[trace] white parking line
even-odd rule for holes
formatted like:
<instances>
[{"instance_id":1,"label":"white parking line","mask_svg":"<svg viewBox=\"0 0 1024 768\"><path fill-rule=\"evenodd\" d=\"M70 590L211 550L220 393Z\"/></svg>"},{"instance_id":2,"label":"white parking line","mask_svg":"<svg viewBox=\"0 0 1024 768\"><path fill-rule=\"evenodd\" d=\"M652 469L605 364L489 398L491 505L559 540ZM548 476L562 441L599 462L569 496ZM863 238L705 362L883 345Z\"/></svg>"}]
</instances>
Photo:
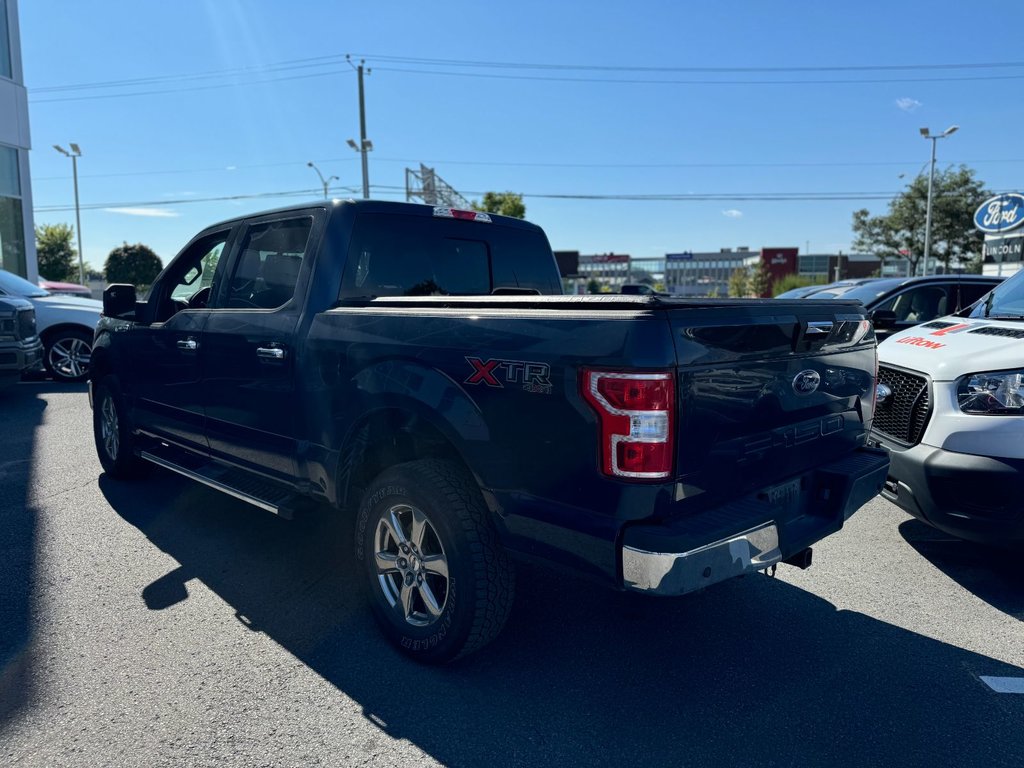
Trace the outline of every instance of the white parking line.
<instances>
[{"instance_id":1,"label":"white parking line","mask_svg":"<svg viewBox=\"0 0 1024 768\"><path fill-rule=\"evenodd\" d=\"M1005 693L1024 694L1024 677L1008 677L980 676L981 681L988 685L994 692Z\"/></svg>"}]
</instances>

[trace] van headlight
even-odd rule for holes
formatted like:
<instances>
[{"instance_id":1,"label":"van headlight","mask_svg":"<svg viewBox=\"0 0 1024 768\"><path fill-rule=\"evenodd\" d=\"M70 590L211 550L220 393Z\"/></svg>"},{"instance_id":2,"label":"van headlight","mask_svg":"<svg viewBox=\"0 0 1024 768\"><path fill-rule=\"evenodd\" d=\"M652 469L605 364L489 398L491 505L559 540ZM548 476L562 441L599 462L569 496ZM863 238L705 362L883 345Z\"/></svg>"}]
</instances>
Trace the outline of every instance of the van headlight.
<instances>
[{"instance_id":1,"label":"van headlight","mask_svg":"<svg viewBox=\"0 0 1024 768\"><path fill-rule=\"evenodd\" d=\"M973 374L963 377L958 384L957 393L959 406L963 412L975 414L1008 415L1024 414L1024 371L1010 371L1006 372L992 372Z\"/></svg>"}]
</instances>

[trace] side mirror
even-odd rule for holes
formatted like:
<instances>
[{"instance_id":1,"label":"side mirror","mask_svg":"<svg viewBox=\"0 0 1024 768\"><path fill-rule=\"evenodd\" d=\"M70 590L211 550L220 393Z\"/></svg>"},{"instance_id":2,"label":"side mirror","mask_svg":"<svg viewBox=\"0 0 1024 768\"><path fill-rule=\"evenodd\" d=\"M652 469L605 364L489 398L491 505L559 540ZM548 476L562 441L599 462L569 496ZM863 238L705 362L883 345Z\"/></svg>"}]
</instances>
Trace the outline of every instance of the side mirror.
<instances>
[{"instance_id":1,"label":"side mirror","mask_svg":"<svg viewBox=\"0 0 1024 768\"><path fill-rule=\"evenodd\" d=\"M127 314L133 314L136 310L136 290L134 285L124 284L111 284L103 291L103 314L108 317L121 317Z\"/></svg>"},{"instance_id":2,"label":"side mirror","mask_svg":"<svg viewBox=\"0 0 1024 768\"><path fill-rule=\"evenodd\" d=\"M869 314L869 318L872 322L876 329L881 329L883 330L895 328L897 323L897 316L895 312L891 310L875 310Z\"/></svg>"}]
</instances>

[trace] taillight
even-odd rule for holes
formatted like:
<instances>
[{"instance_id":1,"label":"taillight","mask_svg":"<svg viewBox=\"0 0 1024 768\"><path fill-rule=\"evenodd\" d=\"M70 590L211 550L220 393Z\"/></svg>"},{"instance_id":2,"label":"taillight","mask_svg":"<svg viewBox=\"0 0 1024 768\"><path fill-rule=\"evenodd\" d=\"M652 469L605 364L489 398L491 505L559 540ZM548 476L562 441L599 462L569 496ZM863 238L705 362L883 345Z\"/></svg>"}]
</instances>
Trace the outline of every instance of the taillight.
<instances>
[{"instance_id":1,"label":"taillight","mask_svg":"<svg viewBox=\"0 0 1024 768\"><path fill-rule=\"evenodd\" d=\"M670 373L623 373L583 369L581 380L582 395L598 414L600 429L600 455L603 474L614 477L638 479L663 479L671 476L673 465L675 394L674 376Z\"/></svg>"}]
</instances>

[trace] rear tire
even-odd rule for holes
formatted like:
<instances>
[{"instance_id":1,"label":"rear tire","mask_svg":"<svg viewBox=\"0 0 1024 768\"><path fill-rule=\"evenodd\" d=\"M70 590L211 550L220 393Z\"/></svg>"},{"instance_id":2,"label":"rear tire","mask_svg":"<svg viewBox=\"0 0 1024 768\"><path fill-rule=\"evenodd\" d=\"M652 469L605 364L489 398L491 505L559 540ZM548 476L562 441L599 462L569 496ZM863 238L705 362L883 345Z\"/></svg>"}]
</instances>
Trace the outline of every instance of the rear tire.
<instances>
[{"instance_id":1,"label":"rear tire","mask_svg":"<svg viewBox=\"0 0 1024 768\"><path fill-rule=\"evenodd\" d=\"M393 466L379 475L367 488L356 520L356 555L366 575L370 607L384 634L404 653L420 662L436 664L449 662L482 648L499 634L510 612L514 596L514 573L505 551L501 548L478 487L464 468L454 462L428 459Z\"/></svg>"},{"instance_id":2,"label":"rear tire","mask_svg":"<svg viewBox=\"0 0 1024 768\"><path fill-rule=\"evenodd\" d=\"M143 475L148 468L148 464L134 454L134 439L130 429L123 397L116 376L108 375L94 385L93 396L93 416L94 438L99 460L105 472L115 479L131 479Z\"/></svg>"}]
</instances>

